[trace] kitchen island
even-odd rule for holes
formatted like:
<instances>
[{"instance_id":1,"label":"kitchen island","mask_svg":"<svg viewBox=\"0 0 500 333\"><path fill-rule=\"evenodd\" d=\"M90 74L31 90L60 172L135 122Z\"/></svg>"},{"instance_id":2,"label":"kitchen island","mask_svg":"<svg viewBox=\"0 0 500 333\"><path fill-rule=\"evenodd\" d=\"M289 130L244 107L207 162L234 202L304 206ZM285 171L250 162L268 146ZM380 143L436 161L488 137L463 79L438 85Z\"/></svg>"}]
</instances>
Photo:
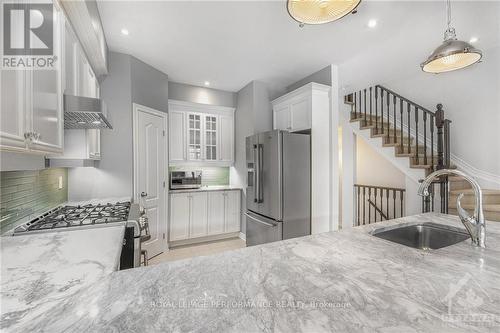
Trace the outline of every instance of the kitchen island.
<instances>
[{"instance_id":1,"label":"kitchen island","mask_svg":"<svg viewBox=\"0 0 500 333\"><path fill-rule=\"evenodd\" d=\"M156 331L195 332L361 332L483 332L487 331L498 332L500 325L500 226L491 222L487 224L487 249L472 248L469 240L437 250L419 250L374 237L369 233L374 229L402 224L429 222L462 227L458 217L429 213L333 232L325 233L242 249L205 257L200 257L114 273L71 296L56 306L17 327L25 331L151 332Z\"/></svg>"},{"instance_id":2,"label":"kitchen island","mask_svg":"<svg viewBox=\"0 0 500 333\"><path fill-rule=\"evenodd\" d=\"M110 227L51 232L37 233L15 236L4 236L0 238L1 246L1 320L0 329L11 331L25 331L25 324L40 322L50 310L58 304L69 299L87 286L92 285L107 277L119 268L120 257L125 229L124 225Z\"/></svg>"}]
</instances>

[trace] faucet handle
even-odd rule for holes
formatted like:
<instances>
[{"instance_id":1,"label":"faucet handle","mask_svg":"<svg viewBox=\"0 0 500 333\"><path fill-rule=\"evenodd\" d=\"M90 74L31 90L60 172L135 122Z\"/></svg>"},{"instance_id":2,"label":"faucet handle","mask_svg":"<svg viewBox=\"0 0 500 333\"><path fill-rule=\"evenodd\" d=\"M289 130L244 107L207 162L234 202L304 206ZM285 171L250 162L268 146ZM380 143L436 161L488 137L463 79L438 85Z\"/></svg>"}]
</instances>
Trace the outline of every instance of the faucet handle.
<instances>
[{"instance_id":1,"label":"faucet handle","mask_svg":"<svg viewBox=\"0 0 500 333\"><path fill-rule=\"evenodd\" d=\"M458 215L460 219L468 231L472 238L473 236L474 238L474 228L477 223L476 219L472 216L470 216L466 210L462 208L461 203L461 199L463 198L464 194L462 193L458 195L457 202L457 209Z\"/></svg>"}]
</instances>

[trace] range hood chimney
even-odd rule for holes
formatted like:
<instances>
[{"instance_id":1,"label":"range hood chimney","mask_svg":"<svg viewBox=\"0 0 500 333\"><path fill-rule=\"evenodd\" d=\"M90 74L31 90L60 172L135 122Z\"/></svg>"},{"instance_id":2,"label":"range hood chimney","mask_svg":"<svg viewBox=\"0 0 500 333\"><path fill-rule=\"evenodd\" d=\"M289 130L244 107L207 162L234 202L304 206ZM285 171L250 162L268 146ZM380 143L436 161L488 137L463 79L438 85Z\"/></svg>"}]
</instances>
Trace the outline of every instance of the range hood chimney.
<instances>
[{"instance_id":1,"label":"range hood chimney","mask_svg":"<svg viewBox=\"0 0 500 333\"><path fill-rule=\"evenodd\" d=\"M64 129L113 129L107 118L106 104L101 99L78 96L64 94Z\"/></svg>"}]
</instances>

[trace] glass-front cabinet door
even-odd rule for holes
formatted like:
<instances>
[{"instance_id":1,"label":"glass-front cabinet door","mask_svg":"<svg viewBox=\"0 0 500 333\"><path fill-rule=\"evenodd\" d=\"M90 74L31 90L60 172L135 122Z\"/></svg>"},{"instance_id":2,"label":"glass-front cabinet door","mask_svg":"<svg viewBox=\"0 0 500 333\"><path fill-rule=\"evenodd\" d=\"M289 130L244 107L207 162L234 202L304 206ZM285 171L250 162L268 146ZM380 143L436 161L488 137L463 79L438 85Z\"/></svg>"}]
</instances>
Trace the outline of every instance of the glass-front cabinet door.
<instances>
[{"instance_id":1,"label":"glass-front cabinet door","mask_svg":"<svg viewBox=\"0 0 500 333\"><path fill-rule=\"evenodd\" d=\"M188 116L188 160L202 160L202 151L201 134L202 130L201 115L199 114L194 114L190 113Z\"/></svg>"},{"instance_id":2,"label":"glass-front cabinet door","mask_svg":"<svg viewBox=\"0 0 500 333\"><path fill-rule=\"evenodd\" d=\"M205 160L217 160L217 117L212 115L206 115L205 118Z\"/></svg>"}]
</instances>

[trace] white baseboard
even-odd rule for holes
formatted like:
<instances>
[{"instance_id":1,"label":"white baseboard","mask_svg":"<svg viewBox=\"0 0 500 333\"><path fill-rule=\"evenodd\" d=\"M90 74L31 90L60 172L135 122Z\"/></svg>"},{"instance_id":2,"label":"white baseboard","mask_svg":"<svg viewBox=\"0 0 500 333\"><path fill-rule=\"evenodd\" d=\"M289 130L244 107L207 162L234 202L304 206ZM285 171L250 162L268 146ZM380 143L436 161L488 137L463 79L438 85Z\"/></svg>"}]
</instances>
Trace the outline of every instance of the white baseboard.
<instances>
[{"instance_id":1,"label":"white baseboard","mask_svg":"<svg viewBox=\"0 0 500 333\"><path fill-rule=\"evenodd\" d=\"M246 241L246 234L242 232L239 232L239 238L245 241Z\"/></svg>"}]
</instances>

